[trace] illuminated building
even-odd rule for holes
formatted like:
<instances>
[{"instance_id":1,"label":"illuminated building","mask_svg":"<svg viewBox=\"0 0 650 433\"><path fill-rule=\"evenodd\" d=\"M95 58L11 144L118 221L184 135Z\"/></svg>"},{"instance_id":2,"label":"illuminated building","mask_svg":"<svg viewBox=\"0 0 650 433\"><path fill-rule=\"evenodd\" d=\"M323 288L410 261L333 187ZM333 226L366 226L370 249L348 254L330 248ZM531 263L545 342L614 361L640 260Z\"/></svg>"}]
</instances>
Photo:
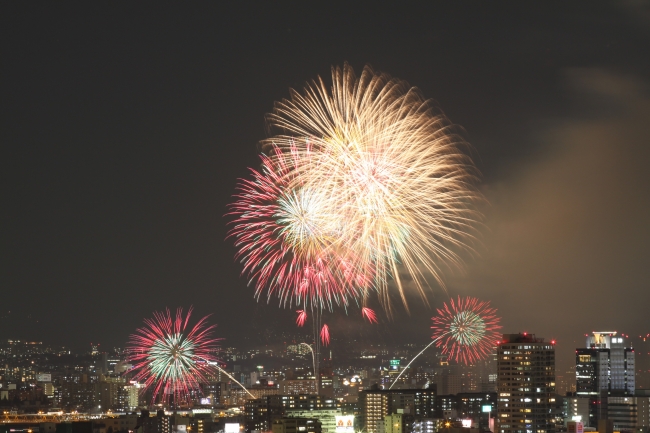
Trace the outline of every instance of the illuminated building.
<instances>
[{"instance_id":1,"label":"illuminated building","mask_svg":"<svg viewBox=\"0 0 650 433\"><path fill-rule=\"evenodd\" d=\"M336 417L342 415L341 410L337 408L331 408L327 409L294 409L286 410L285 415L288 418L313 418L318 420L321 424L321 429L322 433L335 433L336 429Z\"/></svg>"},{"instance_id":2,"label":"illuminated building","mask_svg":"<svg viewBox=\"0 0 650 433\"><path fill-rule=\"evenodd\" d=\"M457 401L457 413L459 418L466 419L470 419L480 427L484 427L487 431L489 428L490 413L496 413L497 401L497 393L461 393L456 395Z\"/></svg>"},{"instance_id":3,"label":"illuminated building","mask_svg":"<svg viewBox=\"0 0 650 433\"><path fill-rule=\"evenodd\" d=\"M377 433L377 425L385 416L389 414L388 401L388 395L385 393L373 391L364 391L359 393L359 401L361 408L363 422L363 425L368 433Z\"/></svg>"},{"instance_id":4,"label":"illuminated building","mask_svg":"<svg viewBox=\"0 0 650 433\"><path fill-rule=\"evenodd\" d=\"M303 415L308 418L317 418L321 415L326 418L330 415L335 416L331 411L337 411L336 400L320 395L272 395L263 398L245 401L246 430L249 432L253 430L269 431L272 426L273 421L285 417L299 417ZM335 421L326 419L327 429L330 429L329 423Z\"/></svg>"},{"instance_id":5,"label":"illuminated building","mask_svg":"<svg viewBox=\"0 0 650 433\"><path fill-rule=\"evenodd\" d=\"M334 383L333 376L332 372L330 368L324 367L326 368L321 368L320 375L320 386L319 393L328 397L333 398L334 396Z\"/></svg>"},{"instance_id":6,"label":"illuminated building","mask_svg":"<svg viewBox=\"0 0 650 433\"><path fill-rule=\"evenodd\" d=\"M213 382L212 381L201 385L204 397L211 399L209 401L213 404L224 404L226 401L227 390L225 382L219 382L221 381Z\"/></svg>"},{"instance_id":7,"label":"illuminated building","mask_svg":"<svg viewBox=\"0 0 650 433\"><path fill-rule=\"evenodd\" d=\"M634 431L637 424L637 399L633 396L610 396L607 397L607 420L612 422L615 431Z\"/></svg>"},{"instance_id":8,"label":"illuminated building","mask_svg":"<svg viewBox=\"0 0 650 433\"><path fill-rule=\"evenodd\" d=\"M138 429L138 433L172 433L172 423L169 416L165 415L163 410L157 411L157 415L151 418L148 410L142 410L139 418L138 419L138 424L142 430Z\"/></svg>"},{"instance_id":9,"label":"illuminated building","mask_svg":"<svg viewBox=\"0 0 650 433\"><path fill-rule=\"evenodd\" d=\"M229 393L229 397L225 400L230 404L239 405L244 405L246 401L253 399L257 399L279 394L279 389L275 387L270 387L257 387L247 388L247 391L241 388L237 387L232 388Z\"/></svg>"},{"instance_id":10,"label":"illuminated building","mask_svg":"<svg viewBox=\"0 0 650 433\"><path fill-rule=\"evenodd\" d=\"M288 345L286 349L288 355L302 355L300 356L308 355L311 351L308 345L304 344L297 344L293 345Z\"/></svg>"},{"instance_id":11,"label":"illuminated building","mask_svg":"<svg viewBox=\"0 0 650 433\"><path fill-rule=\"evenodd\" d=\"M496 430L500 433L553 433L555 429L552 414L555 403L555 350L553 342L546 342L541 338L536 338L534 334L504 334L497 350L497 370L498 378L497 385L498 393Z\"/></svg>"},{"instance_id":12,"label":"illuminated building","mask_svg":"<svg viewBox=\"0 0 650 433\"><path fill-rule=\"evenodd\" d=\"M245 404L246 431L250 432L254 430L261 431L269 431L271 423L269 413L269 408L268 401L265 397L264 399L247 400Z\"/></svg>"},{"instance_id":13,"label":"illuminated building","mask_svg":"<svg viewBox=\"0 0 650 433\"><path fill-rule=\"evenodd\" d=\"M458 400L456 395L440 395L436 397L436 410L435 412L436 418L445 419L455 419L458 415L457 406L458 408Z\"/></svg>"},{"instance_id":14,"label":"illuminated building","mask_svg":"<svg viewBox=\"0 0 650 433\"><path fill-rule=\"evenodd\" d=\"M365 428L368 433L377 433L378 423L387 416L397 413L400 408L404 413L419 418L433 418L435 413L435 405L436 393L435 389L405 389L389 390L371 389L359 392L359 404L362 416L360 420L362 424L360 428Z\"/></svg>"},{"instance_id":15,"label":"illuminated building","mask_svg":"<svg viewBox=\"0 0 650 433\"><path fill-rule=\"evenodd\" d=\"M430 419L426 419L416 420L413 424L413 433L436 433L440 425L440 420L434 419L428 418Z\"/></svg>"},{"instance_id":16,"label":"illuminated building","mask_svg":"<svg viewBox=\"0 0 650 433\"><path fill-rule=\"evenodd\" d=\"M321 424L317 419L311 418L281 418L274 421L272 425L272 433L321 433Z\"/></svg>"},{"instance_id":17,"label":"illuminated building","mask_svg":"<svg viewBox=\"0 0 650 433\"><path fill-rule=\"evenodd\" d=\"M280 394L296 395L303 394L316 394L316 377L306 379L302 379L284 380L280 381Z\"/></svg>"},{"instance_id":18,"label":"illuminated building","mask_svg":"<svg viewBox=\"0 0 650 433\"><path fill-rule=\"evenodd\" d=\"M577 348L576 353L576 396L589 398L589 418L582 421L586 426L597 427L599 419L609 419L613 421L615 429L632 422L627 418L630 413L625 405L622 409L618 405L625 404L631 400L617 400L610 415L608 410L609 397L633 397L635 390L635 364L634 349L625 346L625 338L614 332L594 332L592 336L587 335L586 348Z\"/></svg>"},{"instance_id":19,"label":"illuminated building","mask_svg":"<svg viewBox=\"0 0 650 433\"><path fill-rule=\"evenodd\" d=\"M585 426L589 418L589 397L578 396L574 395L568 396L564 399L564 412L566 415L566 421L575 421L582 422Z\"/></svg>"},{"instance_id":20,"label":"illuminated building","mask_svg":"<svg viewBox=\"0 0 650 433\"><path fill-rule=\"evenodd\" d=\"M640 390L636 390L637 412L637 428L639 432L647 433L650 429L650 390L644 389L645 390L638 389Z\"/></svg>"},{"instance_id":21,"label":"illuminated building","mask_svg":"<svg viewBox=\"0 0 650 433\"><path fill-rule=\"evenodd\" d=\"M627 395L634 395L635 381L634 349L625 347L625 339L621 336L617 336L617 332L594 332L592 336L587 336L587 348L579 348L576 352L576 391L578 395L601 395L604 391L608 396L612 391L621 392Z\"/></svg>"},{"instance_id":22,"label":"illuminated building","mask_svg":"<svg viewBox=\"0 0 650 433\"><path fill-rule=\"evenodd\" d=\"M406 420L403 413L396 413L394 414L385 416L383 420L377 423L377 433L404 433L404 429Z\"/></svg>"}]
</instances>

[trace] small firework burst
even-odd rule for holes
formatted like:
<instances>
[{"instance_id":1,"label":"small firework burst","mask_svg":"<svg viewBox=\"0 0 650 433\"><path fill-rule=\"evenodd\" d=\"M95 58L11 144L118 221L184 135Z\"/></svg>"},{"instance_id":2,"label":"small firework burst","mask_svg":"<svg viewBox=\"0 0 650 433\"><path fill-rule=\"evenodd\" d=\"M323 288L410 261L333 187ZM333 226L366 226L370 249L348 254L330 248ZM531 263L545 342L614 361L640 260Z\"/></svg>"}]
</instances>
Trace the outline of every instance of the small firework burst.
<instances>
[{"instance_id":1,"label":"small firework burst","mask_svg":"<svg viewBox=\"0 0 650 433\"><path fill-rule=\"evenodd\" d=\"M326 346L329 345L330 341L330 335L329 328L327 324L324 324L321 329L320 336L322 344Z\"/></svg>"},{"instance_id":2,"label":"small firework burst","mask_svg":"<svg viewBox=\"0 0 650 433\"><path fill-rule=\"evenodd\" d=\"M297 326L301 327L304 326L305 323L307 318L307 314L305 310L297 310L298 316L296 320L296 322Z\"/></svg>"},{"instance_id":3,"label":"small firework burst","mask_svg":"<svg viewBox=\"0 0 650 433\"><path fill-rule=\"evenodd\" d=\"M362 310L362 316L371 323L378 323L377 316L376 318L376 313L371 309L367 307L363 307Z\"/></svg>"},{"instance_id":4,"label":"small firework burst","mask_svg":"<svg viewBox=\"0 0 650 433\"><path fill-rule=\"evenodd\" d=\"M432 318L433 322L433 333L432 337L436 342L436 346L442 348L442 353L455 361L470 364L485 358L493 349L499 339L500 319L496 314L496 309L490 307L489 301L482 301L472 297L459 298L456 302L452 299L438 310L438 315Z\"/></svg>"},{"instance_id":5,"label":"small firework burst","mask_svg":"<svg viewBox=\"0 0 650 433\"><path fill-rule=\"evenodd\" d=\"M211 369L211 364L219 362L215 355L218 339L212 337L211 332L217 325L207 325L207 316L202 318L192 328L188 327L192 309L183 318L183 311L180 307L173 318L168 308L165 312L153 312L153 318L144 320L145 326L136 330L136 333L132 335L127 347L129 355L128 360L133 363L133 379L144 383L144 390L150 389L152 393L152 403L159 401L165 403L172 402L177 405L191 402L192 393L200 393L200 384L207 382L206 375Z\"/></svg>"}]
</instances>

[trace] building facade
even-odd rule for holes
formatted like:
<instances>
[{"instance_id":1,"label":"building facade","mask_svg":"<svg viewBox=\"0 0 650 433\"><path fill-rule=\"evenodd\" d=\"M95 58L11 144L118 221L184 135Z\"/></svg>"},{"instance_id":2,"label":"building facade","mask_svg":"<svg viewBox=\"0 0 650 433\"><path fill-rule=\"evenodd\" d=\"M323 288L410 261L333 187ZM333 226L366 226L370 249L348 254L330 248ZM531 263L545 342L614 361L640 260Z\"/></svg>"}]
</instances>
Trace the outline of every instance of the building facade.
<instances>
[{"instance_id":1,"label":"building facade","mask_svg":"<svg viewBox=\"0 0 650 433\"><path fill-rule=\"evenodd\" d=\"M272 425L272 433L321 433L321 427L320 423L317 419L309 418L281 418L274 421Z\"/></svg>"},{"instance_id":2,"label":"building facade","mask_svg":"<svg viewBox=\"0 0 650 433\"><path fill-rule=\"evenodd\" d=\"M406 389L388 390L372 389L359 392L359 404L361 412L361 424L360 429L364 429L368 433L377 433L378 429L378 425L386 416L400 413L419 419L422 418L431 418L435 417L436 405L436 390L431 389Z\"/></svg>"},{"instance_id":3,"label":"building facade","mask_svg":"<svg viewBox=\"0 0 650 433\"><path fill-rule=\"evenodd\" d=\"M597 427L599 420L604 419L618 420L614 422L614 429L622 428L636 422L625 417L634 413L626 408L621 409L620 405L628 402L631 400L611 400L610 397L622 398L633 397L635 392L635 357L634 349L626 346L625 338L614 332L594 332L592 336L587 334L586 347L576 349L576 397L589 398L589 415L587 420L583 419L584 426ZM610 400L614 405L610 415L608 405ZM622 417L623 413L628 414Z\"/></svg>"},{"instance_id":4,"label":"building facade","mask_svg":"<svg viewBox=\"0 0 650 433\"><path fill-rule=\"evenodd\" d=\"M497 422L495 428L499 433L553 433L555 429L552 412L555 405L555 348L553 342L547 342L542 338L538 338L533 334L504 334L497 350L497 387L498 391L497 412Z\"/></svg>"}]
</instances>

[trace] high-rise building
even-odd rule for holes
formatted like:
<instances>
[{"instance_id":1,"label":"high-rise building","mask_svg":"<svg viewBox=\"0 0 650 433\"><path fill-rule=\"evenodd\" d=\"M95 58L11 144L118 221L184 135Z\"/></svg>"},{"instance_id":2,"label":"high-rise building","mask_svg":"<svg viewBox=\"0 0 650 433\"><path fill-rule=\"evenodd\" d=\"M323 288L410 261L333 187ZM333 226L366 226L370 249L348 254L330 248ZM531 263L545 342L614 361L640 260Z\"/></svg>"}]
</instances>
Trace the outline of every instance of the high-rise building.
<instances>
[{"instance_id":1,"label":"high-rise building","mask_svg":"<svg viewBox=\"0 0 650 433\"><path fill-rule=\"evenodd\" d=\"M617 400L611 416L608 415L608 397L629 397L634 396L635 388L635 364L634 349L626 346L625 338L617 335L617 332L594 332L593 335L587 335L586 348L577 348L576 353L576 396L589 398L589 419L582 422L587 426L597 427L599 419L605 419L622 418L618 415L624 413L628 415L630 411L621 411L618 405L623 403ZM614 429L629 424L633 421L625 419L620 419L620 423L614 422Z\"/></svg>"},{"instance_id":2,"label":"high-rise building","mask_svg":"<svg viewBox=\"0 0 650 433\"><path fill-rule=\"evenodd\" d=\"M587 336L587 347L576 349L576 391L578 395L600 395L604 391L608 395L613 392L622 393L626 395L634 395L635 385L635 377L634 348L625 347L625 339L621 336L617 336L617 332L594 332L592 336Z\"/></svg>"},{"instance_id":3,"label":"high-rise building","mask_svg":"<svg viewBox=\"0 0 650 433\"><path fill-rule=\"evenodd\" d=\"M261 399L248 400L245 402L246 430L247 432L256 431L266 431L270 430L271 422L269 415L268 401L265 397Z\"/></svg>"},{"instance_id":4,"label":"high-rise building","mask_svg":"<svg viewBox=\"0 0 650 433\"><path fill-rule=\"evenodd\" d=\"M497 414L497 423L495 427L499 433L551 433L555 431L552 412L555 405L555 349L553 341L547 342L542 338L538 338L533 334L504 334L497 350L497 387L498 391Z\"/></svg>"},{"instance_id":5,"label":"high-rise building","mask_svg":"<svg viewBox=\"0 0 650 433\"><path fill-rule=\"evenodd\" d=\"M388 390L372 389L359 392L359 403L362 415L360 420L362 425L359 428L364 430L369 433L377 433L378 423L387 416L398 413L401 409L403 414L413 416L417 418L433 418L435 415L436 403L435 405L436 393L435 387L427 389L406 389Z\"/></svg>"}]
</instances>

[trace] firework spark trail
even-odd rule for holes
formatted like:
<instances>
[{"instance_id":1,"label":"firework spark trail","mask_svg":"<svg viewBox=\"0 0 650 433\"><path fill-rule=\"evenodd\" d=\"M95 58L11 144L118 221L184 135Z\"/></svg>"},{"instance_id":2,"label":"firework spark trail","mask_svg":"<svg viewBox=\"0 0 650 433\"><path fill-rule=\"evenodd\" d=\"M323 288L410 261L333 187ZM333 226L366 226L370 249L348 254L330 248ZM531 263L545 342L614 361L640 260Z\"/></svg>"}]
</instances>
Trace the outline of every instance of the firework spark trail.
<instances>
[{"instance_id":1,"label":"firework spark trail","mask_svg":"<svg viewBox=\"0 0 650 433\"><path fill-rule=\"evenodd\" d=\"M258 398L250 392L246 387L237 380L229 373L222 368L220 367L218 362L209 362L210 365L218 370L223 373L234 382L247 393L248 393L253 399Z\"/></svg>"},{"instance_id":2,"label":"firework spark trail","mask_svg":"<svg viewBox=\"0 0 650 433\"><path fill-rule=\"evenodd\" d=\"M496 309L490 307L489 301L481 301L476 298L470 297L463 298L459 297L455 303L453 298L438 311L438 315L432 318L433 322L433 337L437 342L437 347L442 347L442 353L447 355L451 359L468 364L484 358L491 352L499 339L500 319L496 314Z\"/></svg>"},{"instance_id":3,"label":"firework spark trail","mask_svg":"<svg viewBox=\"0 0 650 433\"><path fill-rule=\"evenodd\" d=\"M395 379L390 386L389 391L399 379L402 375L418 357L424 353L429 347L438 341L437 339L432 341L419 352L405 367Z\"/></svg>"},{"instance_id":4,"label":"firework spark trail","mask_svg":"<svg viewBox=\"0 0 650 433\"><path fill-rule=\"evenodd\" d=\"M132 335L127 347L129 353L128 360L135 365L131 371L135 372L133 379L144 383L144 390L152 389L152 404L159 397L164 402L172 397L175 404L191 402L191 392L200 392L200 384L207 382L205 374L210 372L211 364L219 361L215 356L219 339L211 337L211 332L217 325L207 325L207 316L202 318L192 328L188 328L192 308L183 318L183 310L178 308L174 319L168 309L164 312L154 312L154 318L144 320L145 326L136 330L136 333Z\"/></svg>"}]
</instances>

